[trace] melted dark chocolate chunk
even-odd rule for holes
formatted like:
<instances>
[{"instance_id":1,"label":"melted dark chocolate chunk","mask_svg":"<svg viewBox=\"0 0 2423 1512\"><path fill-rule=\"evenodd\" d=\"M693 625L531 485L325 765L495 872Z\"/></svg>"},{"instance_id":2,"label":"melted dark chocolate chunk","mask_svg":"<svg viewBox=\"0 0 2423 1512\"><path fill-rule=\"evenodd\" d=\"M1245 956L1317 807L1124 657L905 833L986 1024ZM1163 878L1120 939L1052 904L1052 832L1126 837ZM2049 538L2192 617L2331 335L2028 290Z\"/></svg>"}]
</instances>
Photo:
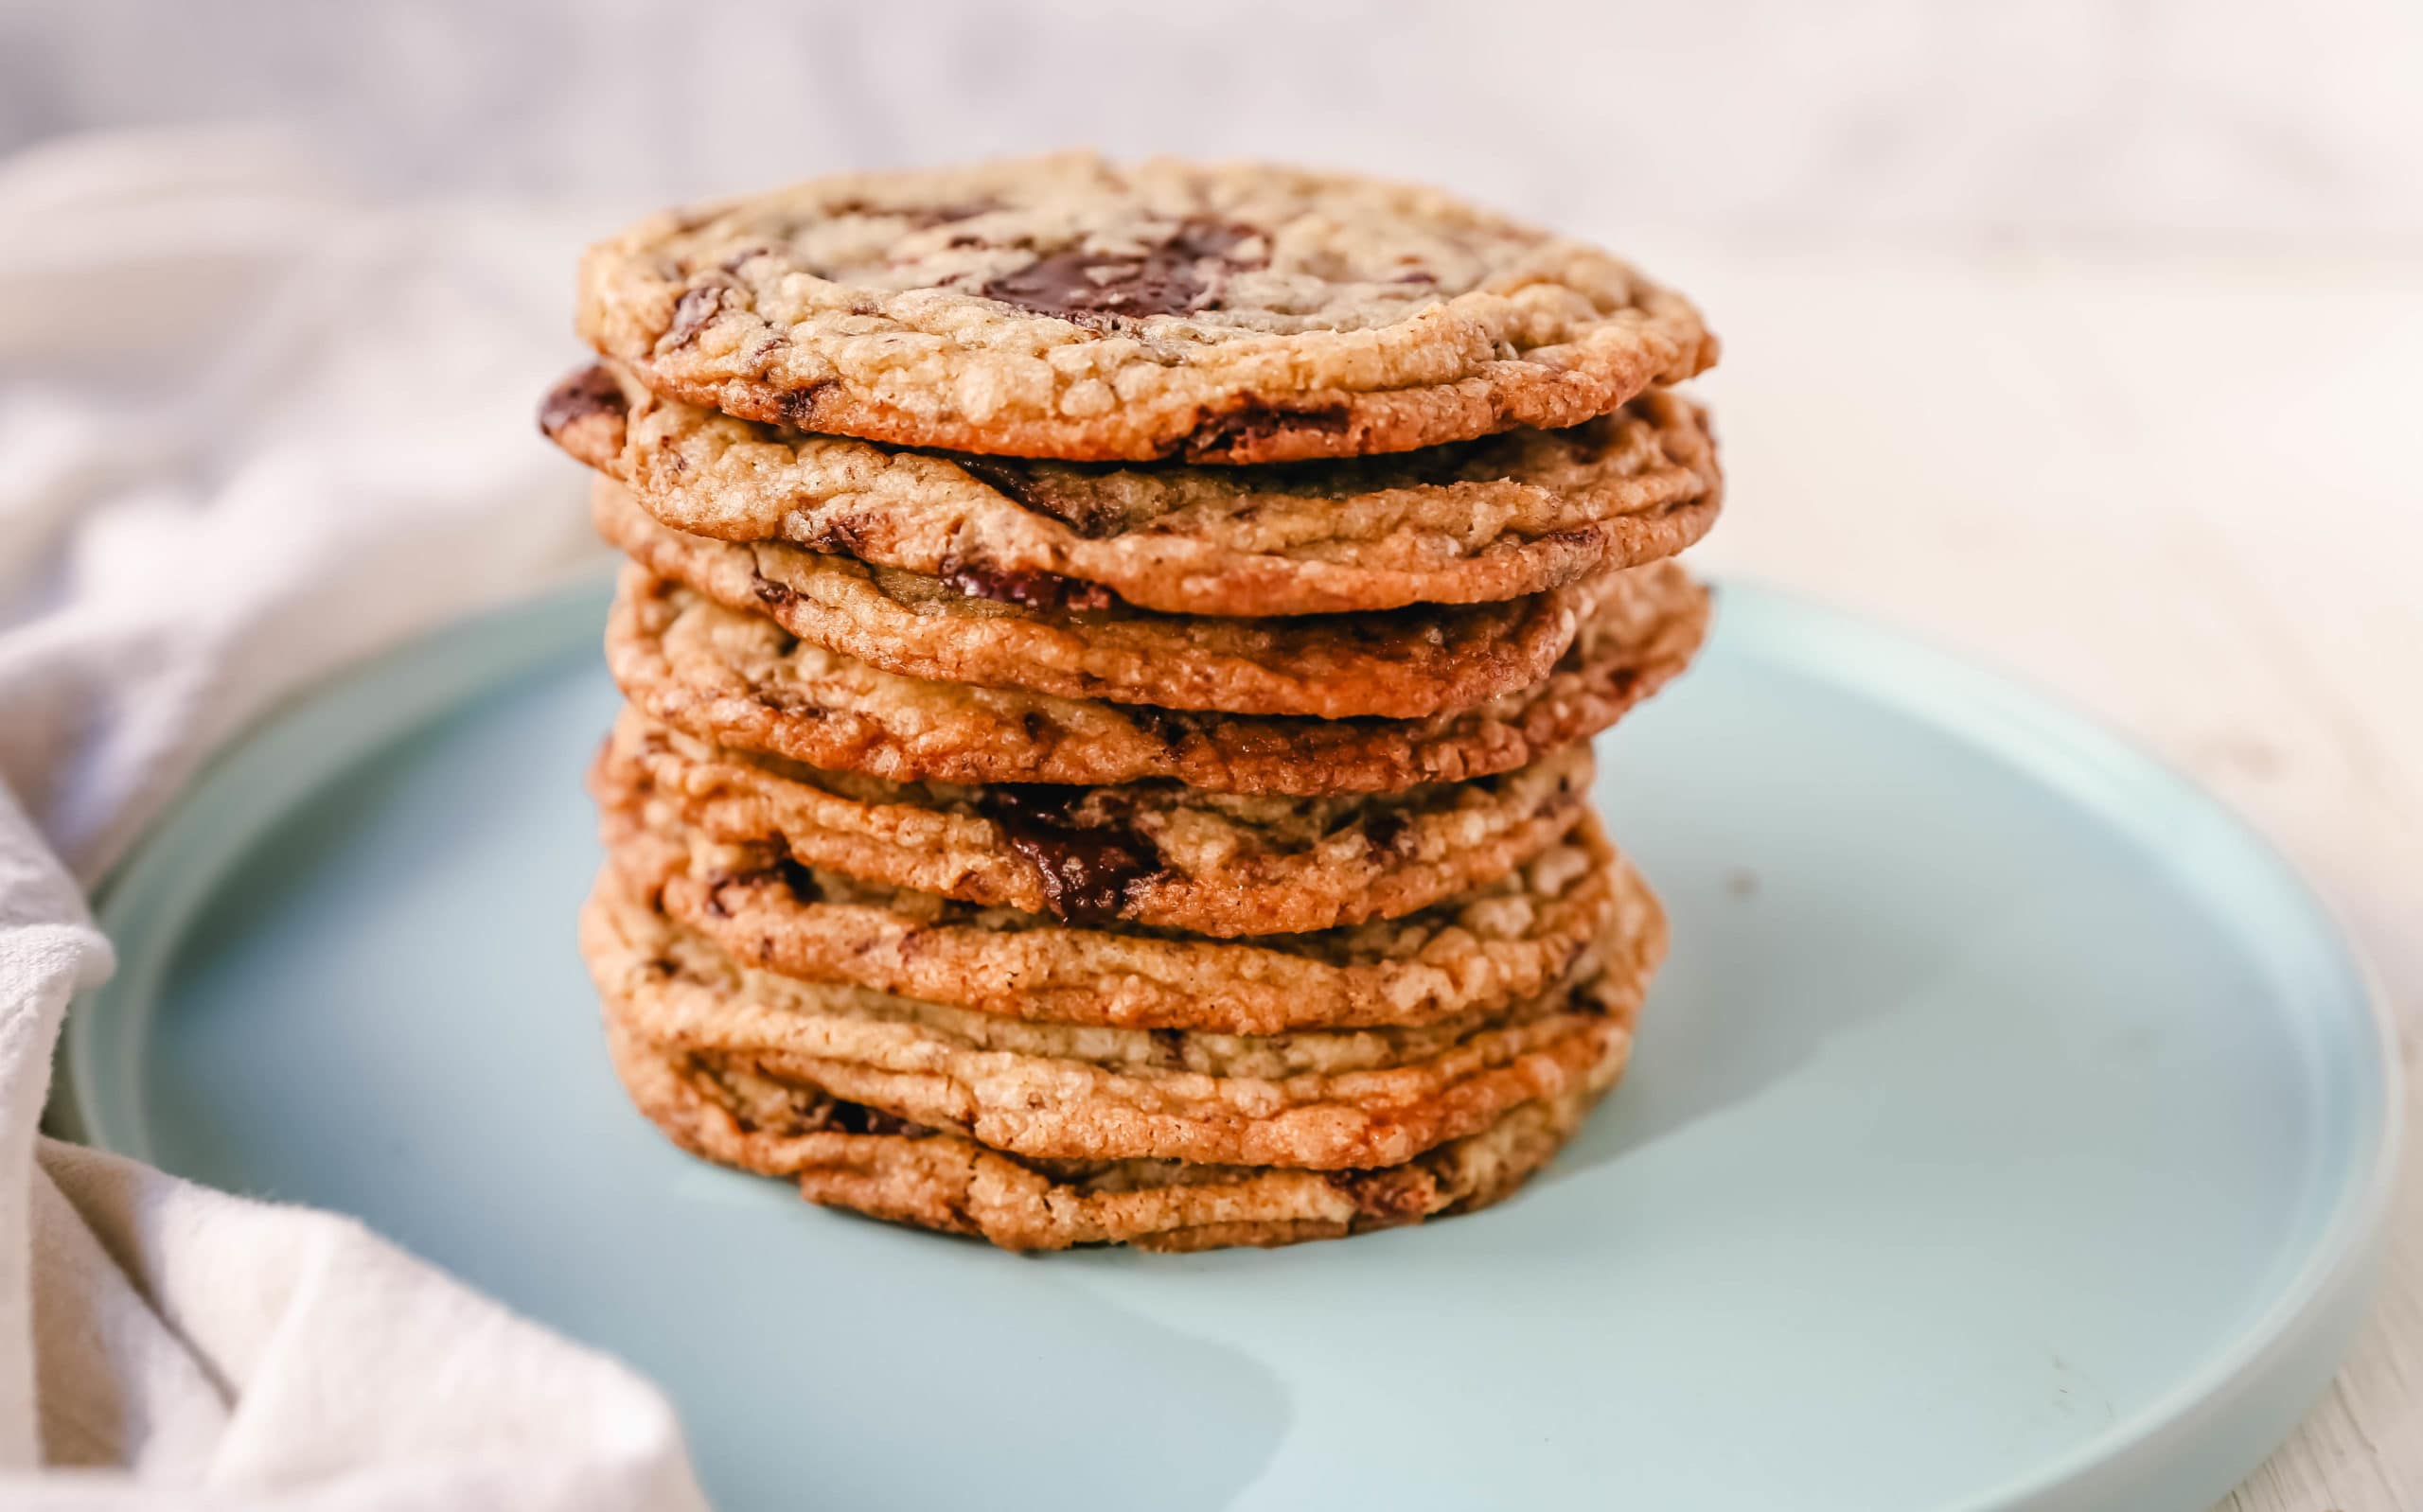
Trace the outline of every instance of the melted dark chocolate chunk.
<instances>
[{"instance_id":1,"label":"melted dark chocolate chunk","mask_svg":"<svg viewBox=\"0 0 2423 1512\"><path fill-rule=\"evenodd\" d=\"M1372 1169L1332 1172L1327 1178L1333 1187L1353 1200L1366 1226L1386 1227L1415 1222L1428 1214L1435 1196L1435 1186L1427 1172L1408 1168L1384 1168Z\"/></svg>"},{"instance_id":2,"label":"melted dark chocolate chunk","mask_svg":"<svg viewBox=\"0 0 2423 1512\"><path fill-rule=\"evenodd\" d=\"M1384 853L1394 853L1411 828L1411 820L1399 810L1384 809L1371 814L1363 822L1364 838L1373 850Z\"/></svg>"},{"instance_id":3,"label":"melted dark chocolate chunk","mask_svg":"<svg viewBox=\"0 0 2423 1512\"><path fill-rule=\"evenodd\" d=\"M1116 511L1087 491L1054 486L1054 480L1015 461L961 456L952 459L962 469L1026 509L1059 520L1088 539L1100 539L1118 533L1123 522Z\"/></svg>"},{"instance_id":4,"label":"melted dark chocolate chunk","mask_svg":"<svg viewBox=\"0 0 2423 1512\"><path fill-rule=\"evenodd\" d=\"M1086 790L1030 784L1002 784L985 789L981 807L1015 851L1035 865L1042 875L1048 904L1055 916L1070 923L1092 924L1115 922L1136 885L1162 871L1159 854L1148 837L1117 821L1080 827L1073 821L1072 809Z\"/></svg>"},{"instance_id":5,"label":"melted dark chocolate chunk","mask_svg":"<svg viewBox=\"0 0 2423 1512\"><path fill-rule=\"evenodd\" d=\"M706 912L718 919L733 918L732 907L724 900L724 891L736 888L745 889L779 887L799 903L815 903L822 898L822 889L811 870L786 854L750 870L719 872L706 879Z\"/></svg>"},{"instance_id":6,"label":"melted dark chocolate chunk","mask_svg":"<svg viewBox=\"0 0 2423 1512\"><path fill-rule=\"evenodd\" d=\"M822 898L822 888L810 869L790 856L785 855L774 860L761 874L772 877L798 902L812 903Z\"/></svg>"},{"instance_id":7,"label":"melted dark chocolate chunk","mask_svg":"<svg viewBox=\"0 0 2423 1512\"><path fill-rule=\"evenodd\" d=\"M1074 247L1045 255L1024 268L992 280L976 292L1032 311L1091 325L1194 311L1213 302L1229 271L1260 264L1230 255L1238 246L1264 235L1254 228L1197 218L1177 222L1161 240L1139 253L1096 253Z\"/></svg>"},{"instance_id":8,"label":"melted dark chocolate chunk","mask_svg":"<svg viewBox=\"0 0 2423 1512\"><path fill-rule=\"evenodd\" d=\"M752 585L755 595L769 609L778 611L796 603L799 596L797 592L786 586L752 573Z\"/></svg>"},{"instance_id":9,"label":"melted dark chocolate chunk","mask_svg":"<svg viewBox=\"0 0 2423 1512\"><path fill-rule=\"evenodd\" d=\"M928 1132L922 1127L885 1111L855 1102L833 1100L825 1104L816 1124L818 1132L835 1132L864 1135L897 1135Z\"/></svg>"},{"instance_id":10,"label":"melted dark chocolate chunk","mask_svg":"<svg viewBox=\"0 0 2423 1512\"><path fill-rule=\"evenodd\" d=\"M675 308L673 323L660 343L660 348L682 346L695 340L720 310L726 290L721 285L705 285L688 290L680 298Z\"/></svg>"},{"instance_id":11,"label":"melted dark chocolate chunk","mask_svg":"<svg viewBox=\"0 0 2423 1512\"><path fill-rule=\"evenodd\" d=\"M1282 431L1314 431L1341 434L1350 422L1344 406L1327 406L1303 410L1292 410L1251 399L1197 426L1182 445L1188 460L1210 462L1231 460L1261 447Z\"/></svg>"},{"instance_id":12,"label":"melted dark chocolate chunk","mask_svg":"<svg viewBox=\"0 0 2423 1512\"><path fill-rule=\"evenodd\" d=\"M824 521L816 528L805 543L812 549L822 553L855 557L858 555L866 538L866 519L862 517L845 514Z\"/></svg>"},{"instance_id":13,"label":"melted dark chocolate chunk","mask_svg":"<svg viewBox=\"0 0 2423 1512\"><path fill-rule=\"evenodd\" d=\"M1127 705L1120 710L1134 727L1167 748L1174 750L1184 743L1200 735L1217 716L1194 712L1164 709L1147 705Z\"/></svg>"},{"instance_id":14,"label":"melted dark chocolate chunk","mask_svg":"<svg viewBox=\"0 0 2423 1512\"><path fill-rule=\"evenodd\" d=\"M826 379L801 388L783 392L777 402L778 413L783 422L796 429L808 430L820 396L836 380Z\"/></svg>"},{"instance_id":15,"label":"melted dark chocolate chunk","mask_svg":"<svg viewBox=\"0 0 2423 1512\"><path fill-rule=\"evenodd\" d=\"M1041 609L1100 610L1109 607L1114 601L1110 591L1099 585L1083 583L1038 570L1005 570L982 562L954 561L944 563L943 583L964 595Z\"/></svg>"},{"instance_id":16,"label":"melted dark chocolate chunk","mask_svg":"<svg viewBox=\"0 0 2423 1512\"><path fill-rule=\"evenodd\" d=\"M1023 508L1047 513L1052 511L1041 509L1032 475L1016 461L963 456L954 459L955 465L980 482L1009 498Z\"/></svg>"},{"instance_id":17,"label":"melted dark chocolate chunk","mask_svg":"<svg viewBox=\"0 0 2423 1512\"><path fill-rule=\"evenodd\" d=\"M551 440L578 421L599 414L625 415L628 412L628 401L610 373L603 365L593 365L563 378L545 397L538 414L539 427Z\"/></svg>"}]
</instances>

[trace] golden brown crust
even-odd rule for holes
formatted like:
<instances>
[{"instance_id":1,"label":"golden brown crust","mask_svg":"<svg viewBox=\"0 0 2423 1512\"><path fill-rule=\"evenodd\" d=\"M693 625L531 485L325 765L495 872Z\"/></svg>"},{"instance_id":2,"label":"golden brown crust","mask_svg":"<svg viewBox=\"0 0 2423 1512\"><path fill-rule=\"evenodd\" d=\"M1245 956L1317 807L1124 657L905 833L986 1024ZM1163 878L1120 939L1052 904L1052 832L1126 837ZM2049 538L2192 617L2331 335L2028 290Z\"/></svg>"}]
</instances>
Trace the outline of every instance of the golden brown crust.
<instances>
[{"instance_id":1,"label":"golden brown crust","mask_svg":"<svg viewBox=\"0 0 2423 1512\"><path fill-rule=\"evenodd\" d=\"M659 828L681 827L732 845L778 844L800 865L973 904L1085 922L1116 920L1218 937L1303 933L1403 915L1498 880L1565 835L1581 817L1593 765L1587 745L1568 747L1512 773L1391 795L1303 799L1219 795L1162 782L1111 788L1011 789L891 783L716 747L627 709L600 759L594 783L601 807L624 811L660 804Z\"/></svg>"},{"instance_id":2,"label":"golden brown crust","mask_svg":"<svg viewBox=\"0 0 2423 1512\"><path fill-rule=\"evenodd\" d=\"M1625 941L1610 940L1578 964L1573 977L1512 1011L1416 1027L1305 1031L1262 1037L1064 1025L995 1015L831 984L812 984L744 968L632 895L610 868L582 916L581 947L612 1019L647 1043L708 1067L771 1076L928 1128L949 1130L1019 1158L1093 1162L1135 1159L1335 1169L1400 1165L1437 1144L1485 1129L1515 1105L1577 1090L1629 1029L1647 978Z\"/></svg>"},{"instance_id":3,"label":"golden brown crust","mask_svg":"<svg viewBox=\"0 0 2423 1512\"><path fill-rule=\"evenodd\" d=\"M1002 1248L1024 1251L1113 1242L1171 1251L1294 1243L1479 1209L1512 1193L1561 1148L1621 1071L1630 1039L1615 1046L1574 1092L1513 1109L1488 1129L1435 1148L1404 1166L1361 1171L1319 1171L1133 1161L1070 1166L1016 1160L956 1134L891 1127L864 1133L858 1110L811 1089L745 1073L713 1073L691 1059L653 1047L610 1020L607 1038L618 1074L639 1110L683 1150L720 1164L796 1181L806 1200L888 1221L984 1239Z\"/></svg>"},{"instance_id":4,"label":"golden brown crust","mask_svg":"<svg viewBox=\"0 0 2423 1512\"><path fill-rule=\"evenodd\" d=\"M1128 927L1081 927L798 868L771 848L720 846L697 835L651 829L646 816L609 810L602 822L610 860L628 888L743 965L804 980L845 984L996 1014L1065 1024L1265 1035L1305 1029L1421 1025L1508 1010L1567 976L1600 939L1619 938L1645 974L1664 951L1665 923L1652 893L1587 817L1570 836L1502 880L1406 917L1308 934L1225 941Z\"/></svg>"},{"instance_id":5,"label":"golden brown crust","mask_svg":"<svg viewBox=\"0 0 2423 1512\"><path fill-rule=\"evenodd\" d=\"M1598 732L1684 668L1705 635L1707 596L1671 562L1621 572L1557 666L1541 682L1462 712L1418 721L1331 720L1170 712L903 677L800 642L762 616L737 614L634 566L625 573L607 630L608 662L627 696L654 717L716 744L770 753L827 770L857 771L896 782L1030 782L1100 786L1165 779L1213 791L1300 795L1391 791L1506 772Z\"/></svg>"},{"instance_id":6,"label":"golden brown crust","mask_svg":"<svg viewBox=\"0 0 2423 1512\"><path fill-rule=\"evenodd\" d=\"M574 457L630 486L645 510L672 530L740 543L777 541L963 583L1028 585L1037 595L1106 592L1136 607L1172 613L1242 617L1315 614L1499 601L1551 589L1601 570L1662 559L1694 543L1715 519L1723 490L1715 446L1698 405L1667 391L1650 391L1618 413L1560 431L1521 431L1412 453L1281 466L1113 467L930 454L756 424L650 394L630 376L595 366L566 377L541 406L541 427Z\"/></svg>"},{"instance_id":7,"label":"golden brown crust","mask_svg":"<svg viewBox=\"0 0 2423 1512\"><path fill-rule=\"evenodd\" d=\"M1654 383L1682 381L1713 363L1717 346L1688 302L1602 252L1484 212L1426 189L1259 165L1115 164L1071 154L950 170L844 176L647 219L583 258L577 325L599 353L630 362L651 389L751 419L908 445L1033 457L1246 463L1401 451L1525 426L1557 429L1609 412Z\"/></svg>"},{"instance_id":8,"label":"golden brown crust","mask_svg":"<svg viewBox=\"0 0 2423 1512\"><path fill-rule=\"evenodd\" d=\"M1561 656L1608 584L1604 577L1503 603L1306 618L1247 620L1154 614L1107 604L1089 608L1034 607L957 592L939 579L774 542L741 545L677 532L655 521L621 485L600 479L592 494L592 519L605 538L643 566L739 612L761 612L803 641L902 677L1176 709L1335 719L1368 716L1410 719L1468 708L1536 681Z\"/></svg>"}]
</instances>

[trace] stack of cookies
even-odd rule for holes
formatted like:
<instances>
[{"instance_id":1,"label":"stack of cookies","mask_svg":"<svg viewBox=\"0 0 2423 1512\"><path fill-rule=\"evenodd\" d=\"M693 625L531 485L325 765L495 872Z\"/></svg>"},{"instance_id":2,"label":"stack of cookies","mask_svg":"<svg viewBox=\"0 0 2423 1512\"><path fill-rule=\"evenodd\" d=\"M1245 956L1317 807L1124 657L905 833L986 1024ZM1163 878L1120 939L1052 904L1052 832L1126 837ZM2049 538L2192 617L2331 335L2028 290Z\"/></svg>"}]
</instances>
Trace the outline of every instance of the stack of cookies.
<instances>
[{"instance_id":1,"label":"stack of cookies","mask_svg":"<svg viewBox=\"0 0 2423 1512\"><path fill-rule=\"evenodd\" d=\"M1328 1238L1482 1206L1545 1164L1624 1066L1636 1011L1666 944L1659 906L1588 811L1593 736L1686 666L1706 628L1707 597L1671 559L1712 523L1722 485L1702 412L1667 389L1707 367L1716 348L1690 306L1609 255L1417 188L1281 168L1061 157L962 169L835 178L647 220L587 255L578 325L602 359L546 397L542 429L595 472L595 522L628 556L607 650L628 704L592 773L610 857L580 923L616 1066L641 1111L698 1155L796 1182L809 1200L1026 1249L1110 1241L1177 1250Z\"/></svg>"}]
</instances>

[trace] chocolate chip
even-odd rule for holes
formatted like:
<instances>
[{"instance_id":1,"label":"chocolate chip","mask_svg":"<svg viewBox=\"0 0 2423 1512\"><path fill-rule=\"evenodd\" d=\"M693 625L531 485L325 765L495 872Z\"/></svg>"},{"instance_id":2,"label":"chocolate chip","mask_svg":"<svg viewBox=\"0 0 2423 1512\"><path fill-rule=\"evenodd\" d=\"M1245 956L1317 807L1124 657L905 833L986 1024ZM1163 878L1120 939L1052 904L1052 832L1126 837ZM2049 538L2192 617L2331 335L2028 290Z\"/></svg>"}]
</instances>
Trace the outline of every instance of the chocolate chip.
<instances>
[{"instance_id":1,"label":"chocolate chip","mask_svg":"<svg viewBox=\"0 0 2423 1512\"><path fill-rule=\"evenodd\" d=\"M1014 850L1040 870L1048 906L1057 918L1076 923L1102 923L1116 921L1135 887L1163 870L1159 854L1149 838L1117 820L1088 824L1077 822L1072 810L1086 790L1033 784L1001 784L985 789L979 804Z\"/></svg>"},{"instance_id":2,"label":"chocolate chip","mask_svg":"<svg viewBox=\"0 0 2423 1512\"><path fill-rule=\"evenodd\" d=\"M538 417L540 431L552 439L559 438L563 431L577 422L597 414L628 415L628 402L618 383L603 365L594 364L565 377L543 399Z\"/></svg>"},{"instance_id":3,"label":"chocolate chip","mask_svg":"<svg viewBox=\"0 0 2423 1512\"><path fill-rule=\"evenodd\" d=\"M1063 485L1059 474L1078 471L1067 466L1045 473L1015 461L990 458L960 457L952 459L964 471L1026 509L1059 520L1088 539L1100 539L1118 533L1124 523L1117 510L1089 489Z\"/></svg>"},{"instance_id":4,"label":"chocolate chip","mask_svg":"<svg viewBox=\"0 0 2423 1512\"><path fill-rule=\"evenodd\" d=\"M1031 510L1036 508L1030 474L1015 461L967 456L952 459L959 467L982 483Z\"/></svg>"},{"instance_id":5,"label":"chocolate chip","mask_svg":"<svg viewBox=\"0 0 2423 1512\"><path fill-rule=\"evenodd\" d=\"M833 386L835 380L825 379L802 388L784 391L777 402L777 411L782 422L795 429L806 430L813 429L811 422L822 392Z\"/></svg>"},{"instance_id":6,"label":"chocolate chip","mask_svg":"<svg viewBox=\"0 0 2423 1512\"><path fill-rule=\"evenodd\" d=\"M977 290L978 294L1026 309L1099 328L1151 316L1192 312L1213 303L1229 272L1261 264L1231 255L1237 247L1263 235L1254 228L1192 217L1172 227L1161 240L1138 252L1091 253L1079 246L1047 254L1018 271L996 278Z\"/></svg>"},{"instance_id":7,"label":"chocolate chip","mask_svg":"<svg viewBox=\"0 0 2423 1512\"><path fill-rule=\"evenodd\" d=\"M1436 1184L1426 1171L1402 1167L1332 1173L1327 1177L1333 1187L1352 1199L1365 1226L1383 1227L1409 1223L1427 1215L1437 1196Z\"/></svg>"},{"instance_id":8,"label":"chocolate chip","mask_svg":"<svg viewBox=\"0 0 2423 1512\"><path fill-rule=\"evenodd\" d=\"M1197 736L1208 727L1209 717L1202 714L1144 705L1128 705L1121 711L1135 728L1168 749L1174 749Z\"/></svg>"},{"instance_id":9,"label":"chocolate chip","mask_svg":"<svg viewBox=\"0 0 2423 1512\"><path fill-rule=\"evenodd\" d=\"M1370 815L1363 822L1363 831L1366 841L1377 853L1394 853L1410 830L1412 822L1403 812L1392 809L1385 809Z\"/></svg>"},{"instance_id":10,"label":"chocolate chip","mask_svg":"<svg viewBox=\"0 0 2423 1512\"><path fill-rule=\"evenodd\" d=\"M901 1135L923 1131L921 1127L888 1112L862 1104L838 1100L828 1101L822 1110L815 1126L818 1132L835 1132L861 1135Z\"/></svg>"},{"instance_id":11,"label":"chocolate chip","mask_svg":"<svg viewBox=\"0 0 2423 1512\"><path fill-rule=\"evenodd\" d=\"M1112 594L1101 585L1083 583L1039 570L999 568L987 563L954 559L945 562L942 579L946 585L964 595L1040 609L1099 610L1108 608L1114 601Z\"/></svg>"},{"instance_id":12,"label":"chocolate chip","mask_svg":"<svg viewBox=\"0 0 2423 1512\"><path fill-rule=\"evenodd\" d=\"M659 351L683 346L694 341L721 309L726 290L720 285L707 285L690 289L681 296L675 308L673 323L658 345Z\"/></svg>"},{"instance_id":13,"label":"chocolate chip","mask_svg":"<svg viewBox=\"0 0 2423 1512\"><path fill-rule=\"evenodd\" d=\"M1183 441L1182 451L1188 460L1202 462L1248 461L1281 434L1309 432L1337 435L1348 431L1351 417L1342 404L1293 411L1250 399L1199 425Z\"/></svg>"},{"instance_id":14,"label":"chocolate chip","mask_svg":"<svg viewBox=\"0 0 2423 1512\"><path fill-rule=\"evenodd\" d=\"M792 857L787 855L775 859L761 874L777 882L799 903L815 903L822 897L822 890L812 870Z\"/></svg>"},{"instance_id":15,"label":"chocolate chip","mask_svg":"<svg viewBox=\"0 0 2423 1512\"><path fill-rule=\"evenodd\" d=\"M784 585L770 580L752 571L752 586L756 598L770 610L778 612L796 604L800 594Z\"/></svg>"},{"instance_id":16,"label":"chocolate chip","mask_svg":"<svg viewBox=\"0 0 2423 1512\"><path fill-rule=\"evenodd\" d=\"M822 522L811 531L804 543L813 550L831 554L858 556L866 539L868 520L862 516L840 514Z\"/></svg>"},{"instance_id":17,"label":"chocolate chip","mask_svg":"<svg viewBox=\"0 0 2423 1512\"><path fill-rule=\"evenodd\" d=\"M781 888L797 903L811 904L820 901L823 893L811 870L786 854L747 870L720 871L705 879L706 897L705 911L712 917L724 920L734 918L734 907L724 897L728 890L736 888L744 890Z\"/></svg>"}]
</instances>

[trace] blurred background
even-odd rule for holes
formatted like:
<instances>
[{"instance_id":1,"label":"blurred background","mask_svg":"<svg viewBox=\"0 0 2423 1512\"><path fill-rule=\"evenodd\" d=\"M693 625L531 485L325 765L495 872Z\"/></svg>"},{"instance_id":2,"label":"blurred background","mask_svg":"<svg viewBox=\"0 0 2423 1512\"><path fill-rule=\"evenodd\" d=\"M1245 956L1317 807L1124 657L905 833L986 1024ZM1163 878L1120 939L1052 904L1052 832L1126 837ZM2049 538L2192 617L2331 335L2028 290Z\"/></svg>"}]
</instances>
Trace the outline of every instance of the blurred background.
<instances>
[{"instance_id":1,"label":"blurred background","mask_svg":"<svg viewBox=\"0 0 2423 1512\"><path fill-rule=\"evenodd\" d=\"M585 551L578 479L532 432L537 395L576 354L568 325L579 245L657 204L838 168L934 162L1065 146L1288 158L1423 179L1612 244L1699 299L1727 347L1709 380L1733 486L1703 562L1853 607L2054 688L2189 768L2282 841L2343 908L2410 1016L2423 994L2423 599L2411 587L2423 535L2423 8L2397 0L2128 0L1422 4L1411 0L847 4L9 0L0 5L0 632L34 624L74 589L188 598L208 625L211 574L367 529L366 567L324 588L346 608L301 636L226 635L299 676L424 623L439 579L450 609L522 592ZM2245 1508L2423 1505L2423 1260L2412 1186L2383 1321L2314 1425L2238 1497ZM90 804L0 729L0 770L90 875L124 844L123 804Z\"/></svg>"},{"instance_id":2,"label":"blurred background","mask_svg":"<svg viewBox=\"0 0 2423 1512\"><path fill-rule=\"evenodd\" d=\"M1446 182L1537 217L1612 229L1669 225L1763 238L1893 235L1975 245L2112 243L2413 251L2423 231L2423 16L2414 5L2332 0L2290 8L2231 0L2054 0L2025 6L1915 0L1711 0L1688 6L1501 0L1483 5L1288 0L1144 6L1100 0L1018 5L448 0L333 7L302 0L12 0L0 16L0 147L97 128L233 120L294 125L369 192L589 198L636 206L842 167L940 160L1061 146L1304 158Z\"/></svg>"}]
</instances>

